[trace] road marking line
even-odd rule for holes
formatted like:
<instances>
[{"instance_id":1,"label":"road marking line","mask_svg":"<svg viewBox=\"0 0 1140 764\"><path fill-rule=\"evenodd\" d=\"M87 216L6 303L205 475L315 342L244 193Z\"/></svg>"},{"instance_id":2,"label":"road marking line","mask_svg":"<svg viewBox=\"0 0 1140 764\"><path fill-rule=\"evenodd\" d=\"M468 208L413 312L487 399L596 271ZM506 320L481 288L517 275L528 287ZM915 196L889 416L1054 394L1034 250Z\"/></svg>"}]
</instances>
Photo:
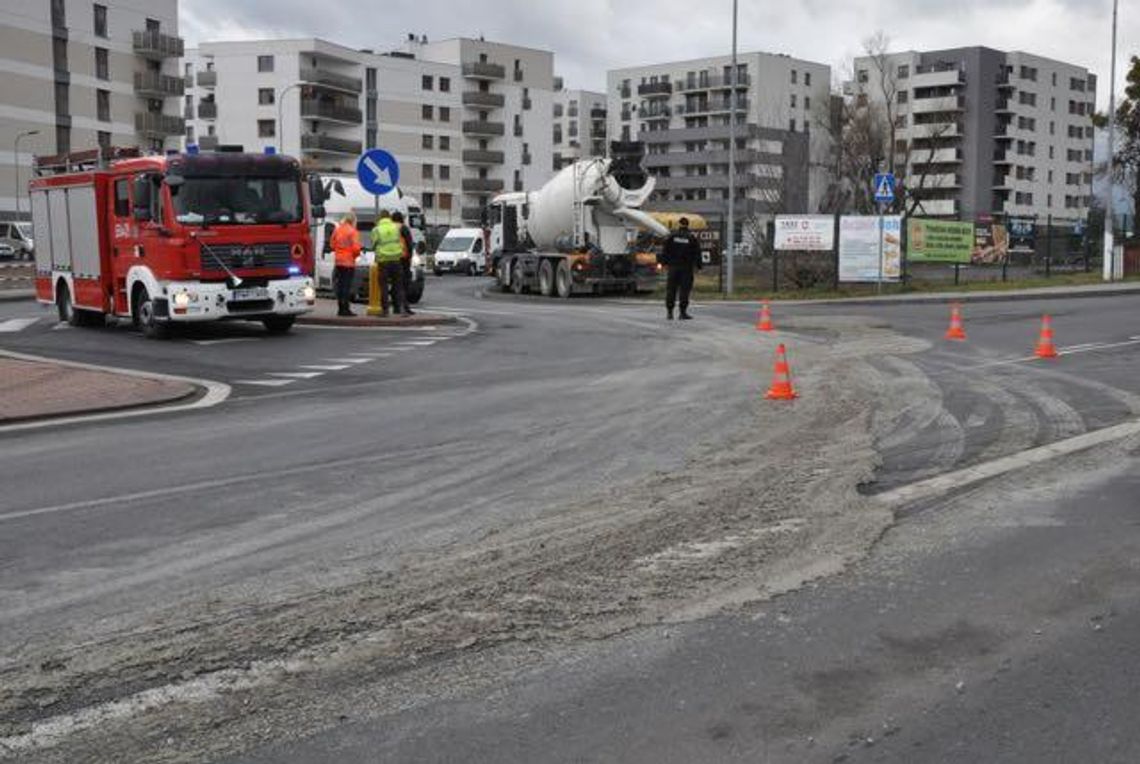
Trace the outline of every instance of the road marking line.
<instances>
[{"instance_id":1,"label":"road marking line","mask_svg":"<svg viewBox=\"0 0 1140 764\"><path fill-rule=\"evenodd\" d=\"M1063 348L1058 350L1058 355L1063 356L1104 350L1140 344L1140 338L1127 341L1112 343L1106 343L1072 346ZM1036 356L1026 356L1019 358L988 362L967 367L963 370L971 370L998 366L1019 364L1041 360Z\"/></svg>"},{"instance_id":2,"label":"road marking line","mask_svg":"<svg viewBox=\"0 0 1140 764\"><path fill-rule=\"evenodd\" d=\"M25 329L39 321L41 317L35 317L33 318L19 318L6 320L0 323L0 332L5 333L13 333L21 331Z\"/></svg>"},{"instance_id":3,"label":"road marking line","mask_svg":"<svg viewBox=\"0 0 1140 764\"><path fill-rule=\"evenodd\" d=\"M936 498L954 489L970 487L986 480L1047 461L1140 434L1140 419L1128 422L1072 437L995 460L945 474L887 491L876 496L876 500L892 505L901 506L925 499Z\"/></svg>"},{"instance_id":4,"label":"road marking line","mask_svg":"<svg viewBox=\"0 0 1140 764\"><path fill-rule=\"evenodd\" d=\"M350 365L345 364L341 365L303 365L298 368L313 370L324 371L338 371L350 368Z\"/></svg>"},{"instance_id":5,"label":"road marking line","mask_svg":"<svg viewBox=\"0 0 1140 764\"><path fill-rule=\"evenodd\" d=\"M393 354L390 352L362 352L355 355L362 358L367 358L370 360L389 357Z\"/></svg>"},{"instance_id":6,"label":"road marking line","mask_svg":"<svg viewBox=\"0 0 1140 764\"><path fill-rule=\"evenodd\" d=\"M190 340L191 343L202 346L206 346L230 343L252 341L258 341L262 338L252 337L240 337L236 338L227 338L208 340Z\"/></svg>"},{"instance_id":7,"label":"road marking line","mask_svg":"<svg viewBox=\"0 0 1140 764\"><path fill-rule=\"evenodd\" d=\"M418 347L426 347L435 344L435 340L424 340L420 341L409 341L396 343L397 346Z\"/></svg>"},{"instance_id":8,"label":"road marking line","mask_svg":"<svg viewBox=\"0 0 1140 764\"><path fill-rule=\"evenodd\" d=\"M278 380L235 380L234 383L237 384L272 387L278 387L291 384L297 380L293 379L280 379Z\"/></svg>"},{"instance_id":9,"label":"road marking line","mask_svg":"<svg viewBox=\"0 0 1140 764\"><path fill-rule=\"evenodd\" d=\"M323 376L324 372L270 372L269 376L298 379L310 379Z\"/></svg>"},{"instance_id":10,"label":"road marking line","mask_svg":"<svg viewBox=\"0 0 1140 764\"><path fill-rule=\"evenodd\" d=\"M367 358L362 358L344 357L346 358L328 359L323 359L331 363L338 364L358 364L370 362L373 359Z\"/></svg>"},{"instance_id":11,"label":"road marking line","mask_svg":"<svg viewBox=\"0 0 1140 764\"><path fill-rule=\"evenodd\" d=\"M190 403L175 403L171 405L85 415L78 415L0 426L0 433L32 430L74 424L83 424L182 412L213 407L225 401L232 394L230 385L210 380L84 363L14 352L0 349L0 355L24 361L48 363L68 367L107 372L145 379L155 379L187 383L200 387L206 391L202 397Z\"/></svg>"}]
</instances>

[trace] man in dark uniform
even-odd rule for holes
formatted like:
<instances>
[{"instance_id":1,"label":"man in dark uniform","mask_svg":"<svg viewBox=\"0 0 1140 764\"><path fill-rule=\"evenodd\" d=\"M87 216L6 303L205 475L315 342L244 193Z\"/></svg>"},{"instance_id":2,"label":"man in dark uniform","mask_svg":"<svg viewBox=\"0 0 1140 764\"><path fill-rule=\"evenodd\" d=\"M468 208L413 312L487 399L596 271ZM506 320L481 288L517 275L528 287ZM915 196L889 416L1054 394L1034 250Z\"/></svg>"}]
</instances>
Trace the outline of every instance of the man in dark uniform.
<instances>
[{"instance_id":1,"label":"man in dark uniform","mask_svg":"<svg viewBox=\"0 0 1140 764\"><path fill-rule=\"evenodd\" d=\"M659 261L668 268L666 292L667 319L672 320L674 316L674 306L678 301L678 290L679 294L680 319L687 320L693 318L688 312L689 299L694 279L694 269L702 268L702 257L699 244L695 236L689 231L687 218L681 217L678 221L678 229L666 239Z\"/></svg>"},{"instance_id":2,"label":"man in dark uniform","mask_svg":"<svg viewBox=\"0 0 1140 764\"><path fill-rule=\"evenodd\" d=\"M404 252L400 260L405 298L403 315L415 315L405 296L410 292L411 272L411 263L415 245L410 228L406 225L402 212L396 211L391 214L391 220L399 226L401 238L404 248Z\"/></svg>"}]
</instances>

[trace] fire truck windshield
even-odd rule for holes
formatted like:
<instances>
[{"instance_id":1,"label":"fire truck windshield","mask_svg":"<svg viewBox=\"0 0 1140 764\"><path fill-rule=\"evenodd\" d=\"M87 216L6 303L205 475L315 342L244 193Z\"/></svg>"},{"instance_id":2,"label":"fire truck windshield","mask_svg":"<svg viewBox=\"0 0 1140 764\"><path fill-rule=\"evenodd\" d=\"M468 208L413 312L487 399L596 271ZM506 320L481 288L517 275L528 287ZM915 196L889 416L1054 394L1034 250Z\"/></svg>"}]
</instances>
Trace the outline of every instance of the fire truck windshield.
<instances>
[{"instance_id":1,"label":"fire truck windshield","mask_svg":"<svg viewBox=\"0 0 1140 764\"><path fill-rule=\"evenodd\" d=\"M241 225L275 223L294 223L303 220L302 196L297 178L281 177L197 177L189 176L179 184L170 186L176 221L189 225Z\"/></svg>"}]
</instances>

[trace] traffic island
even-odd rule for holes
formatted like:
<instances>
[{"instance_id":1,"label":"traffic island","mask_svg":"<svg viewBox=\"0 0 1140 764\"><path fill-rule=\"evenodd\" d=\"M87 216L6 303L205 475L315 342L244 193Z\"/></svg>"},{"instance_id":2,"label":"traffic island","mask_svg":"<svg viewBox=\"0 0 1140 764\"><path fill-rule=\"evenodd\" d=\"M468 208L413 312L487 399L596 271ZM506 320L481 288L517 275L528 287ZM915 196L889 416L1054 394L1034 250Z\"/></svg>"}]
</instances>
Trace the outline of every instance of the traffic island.
<instances>
[{"instance_id":1,"label":"traffic island","mask_svg":"<svg viewBox=\"0 0 1140 764\"><path fill-rule=\"evenodd\" d=\"M0 357L0 378L5 380L4 394L0 398L0 425L46 420L70 416L92 414L150 407L188 399L199 394L202 389L188 382L83 368L68 364Z\"/></svg>"},{"instance_id":2,"label":"traffic island","mask_svg":"<svg viewBox=\"0 0 1140 764\"><path fill-rule=\"evenodd\" d=\"M417 311L411 316L396 315L385 317L368 315L367 305L353 305L354 316L337 316L337 304L335 300L318 299L314 311L298 317L297 324L304 325L331 326L364 328L375 327L418 327L457 323L457 317L450 315Z\"/></svg>"}]
</instances>

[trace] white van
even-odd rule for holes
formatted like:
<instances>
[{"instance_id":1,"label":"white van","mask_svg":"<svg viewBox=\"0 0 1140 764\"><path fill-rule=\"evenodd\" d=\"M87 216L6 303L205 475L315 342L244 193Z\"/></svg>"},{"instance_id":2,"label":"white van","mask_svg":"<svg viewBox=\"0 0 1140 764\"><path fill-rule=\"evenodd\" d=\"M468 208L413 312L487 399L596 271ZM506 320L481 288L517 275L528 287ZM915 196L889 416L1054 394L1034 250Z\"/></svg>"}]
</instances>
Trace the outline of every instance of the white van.
<instances>
[{"instance_id":1,"label":"white van","mask_svg":"<svg viewBox=\"0 0 1140 764\"><path fill-rule=\"evenodd\" d=\"M34 240L32 234L32 226L31 222L11 221L0 221L0 256L23 260L32 260L34 256Z\"/></svg>"},{"instance_id":2,"label":"white van","mask_svg":"<svg viewBox=\"0 0 1140 764\"><path fill-rule=\"evenodd\" d=\"M371 251L370 233L376 220L376 208L402 212L411 231L415 249L412 258L412 271L407 297L411 304L417 304L423 296L424 286L426 243L423 212L416 198L405 194L398 189L377 198L363 189L355 176L325 176L323 180L331 192L324 204L326 218L314 226L313 237L314 251L316 255L315 280L319 291L332 291L335 259L329 242L336 225L342 216L351 210L357 215L357 227L361 235L361 243L365 251L357 258L354 280L353 297L360 300L368 300L369 270L375 254Z\"/></svg>"},{"instance_id":3,"label":"white van","mask_svg":"<svg viewBox=\"0 0 1140 764\"><path fill-rule=\"evenodd\" d=\"M454 228L449 230L441 241L434 256L433 271L438 276L446 272L460 273L472 276L485 272L486 256L483 230L479 228Z\"/></svg>"}]
</instances>

